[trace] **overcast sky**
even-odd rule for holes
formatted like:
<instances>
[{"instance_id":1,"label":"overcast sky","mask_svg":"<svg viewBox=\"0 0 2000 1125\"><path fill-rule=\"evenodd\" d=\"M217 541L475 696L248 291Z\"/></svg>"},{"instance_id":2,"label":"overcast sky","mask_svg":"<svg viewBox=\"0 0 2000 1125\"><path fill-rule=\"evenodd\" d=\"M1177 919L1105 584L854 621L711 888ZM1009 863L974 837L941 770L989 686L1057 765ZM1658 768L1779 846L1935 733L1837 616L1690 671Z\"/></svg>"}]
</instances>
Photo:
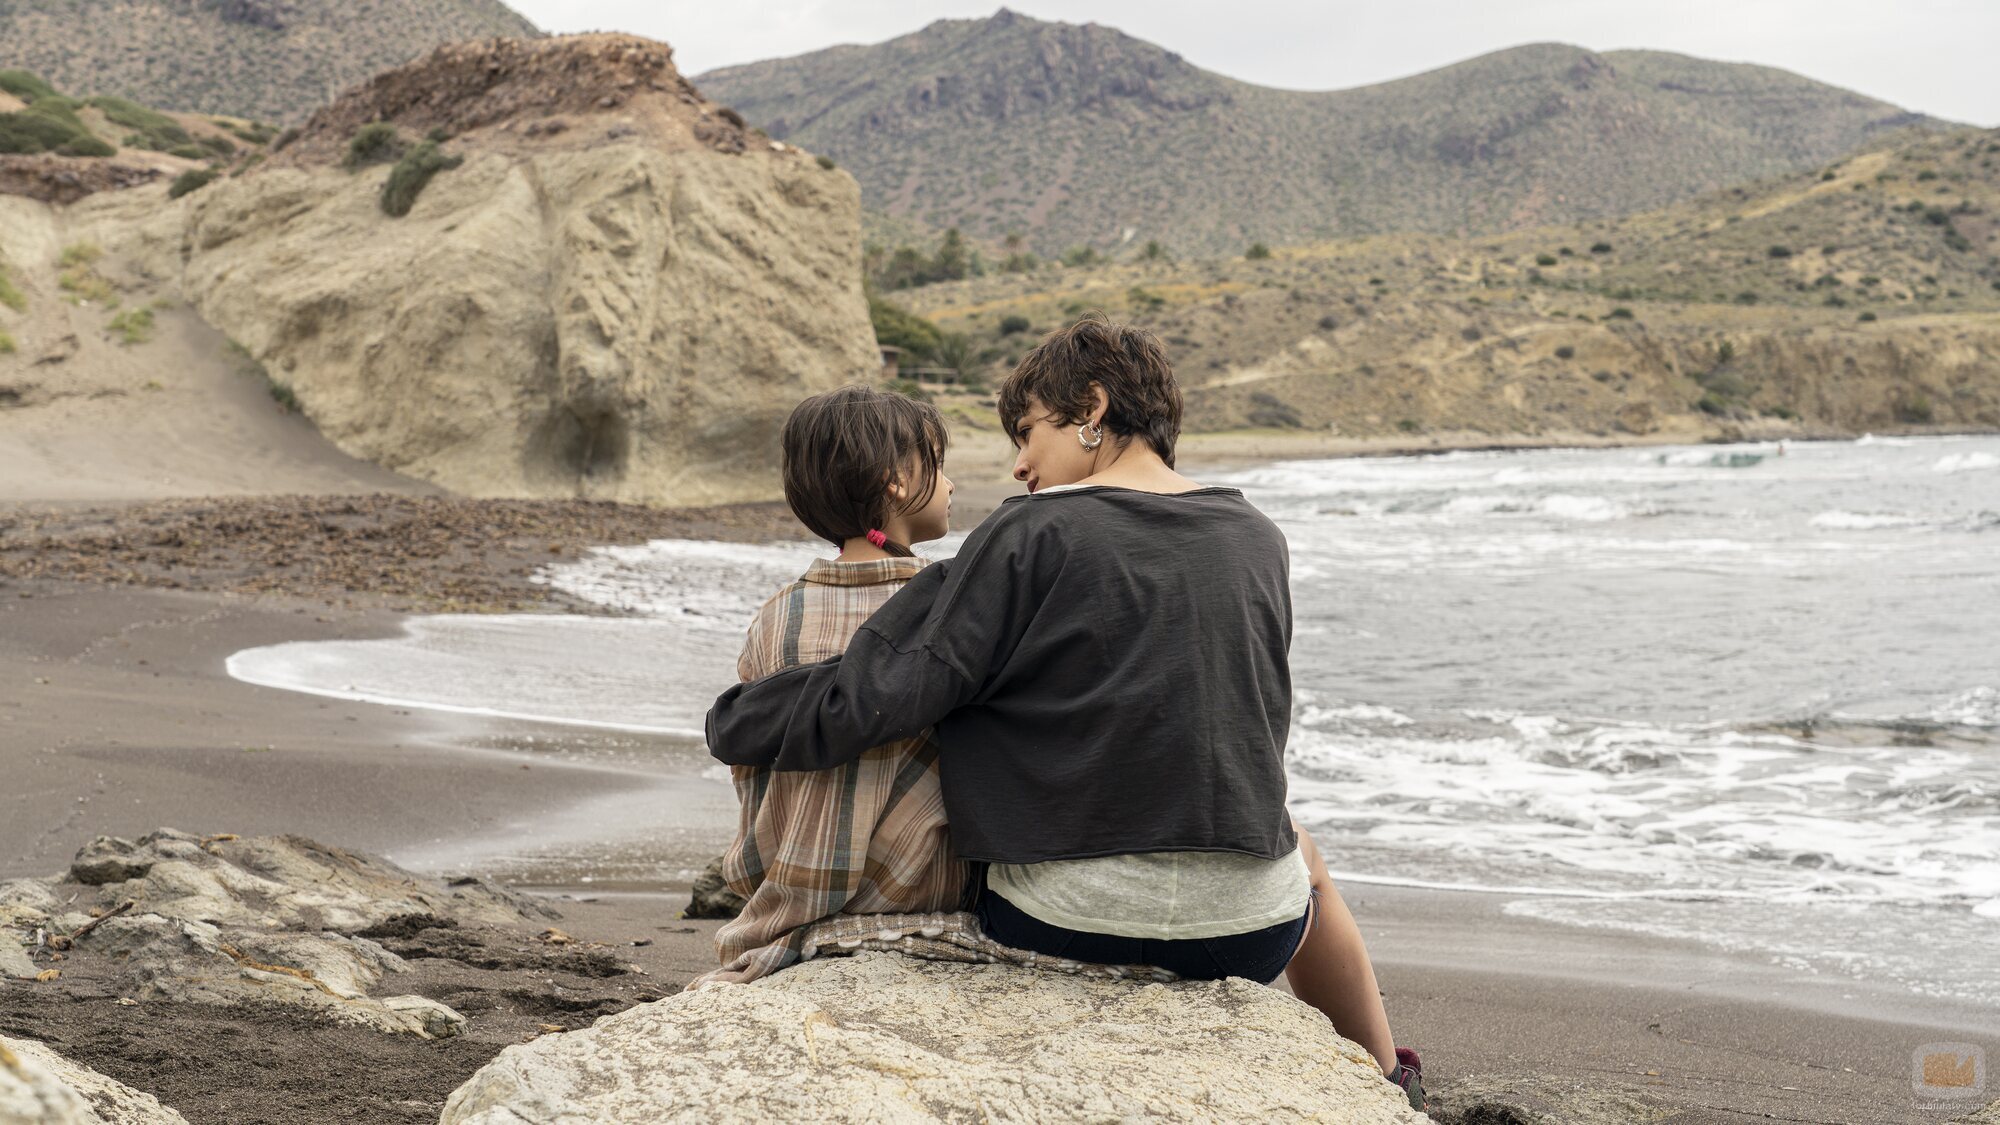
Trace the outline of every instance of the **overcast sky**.
<instances>
[{"instance_id":1,"label":"overcast sky","mask_svg":"<svg viewBox=\"0 0 2000 1125\"><path fill-rule=\"evenodd\" d=\"M1022 0L1007 6L1041 19L1105 23L1178 52L1197 65L1251 82L1297 89L1338 89L1406 76L1500 48L1529 42L1561 41L1599 50L1640 47L1777 66L1940 117L1987 126L2000 125L2000 0L1465 0L1395 0L1366 4L1331 0ZM879 42L914 30L937 18L990 16L999 2L873 0L507 0L540 27L553 32L612 29L669 41L683 72L692 75L720 66L799 54L836 44Z\"/></svg>"}]
</instances>

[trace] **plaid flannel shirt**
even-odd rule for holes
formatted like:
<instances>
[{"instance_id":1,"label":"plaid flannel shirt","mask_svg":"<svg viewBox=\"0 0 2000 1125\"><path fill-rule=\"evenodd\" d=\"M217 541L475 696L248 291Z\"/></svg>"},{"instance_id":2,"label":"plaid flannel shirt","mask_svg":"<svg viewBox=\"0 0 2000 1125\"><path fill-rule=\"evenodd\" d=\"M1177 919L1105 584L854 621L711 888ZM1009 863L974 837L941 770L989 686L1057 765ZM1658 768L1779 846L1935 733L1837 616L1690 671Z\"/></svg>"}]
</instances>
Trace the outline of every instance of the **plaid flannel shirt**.
<instances>
[{"instance_id":1,"label":"plaid flannel shirt","mask_svg":"<svg viewBox=\"0 0 2000 1125\"><path fill-rule=\"evenodd\" d=\"M731 767L741 809L738 833L721 861L723 878L747 902L741 914L717 932L721 965L689 986L756 980L802 959L807 928L834 915L886 915L949 912L963 906L967 873L951 847L937 770L938 745L926 734L875 748L845 766L814 772L780 772L758 767ZM814 562L802 578L779 591L754 618L737 670L743 680L840 655L859 626L926 564L917 558L893 558L859 563Z\"/></svg>"}]
</instances>

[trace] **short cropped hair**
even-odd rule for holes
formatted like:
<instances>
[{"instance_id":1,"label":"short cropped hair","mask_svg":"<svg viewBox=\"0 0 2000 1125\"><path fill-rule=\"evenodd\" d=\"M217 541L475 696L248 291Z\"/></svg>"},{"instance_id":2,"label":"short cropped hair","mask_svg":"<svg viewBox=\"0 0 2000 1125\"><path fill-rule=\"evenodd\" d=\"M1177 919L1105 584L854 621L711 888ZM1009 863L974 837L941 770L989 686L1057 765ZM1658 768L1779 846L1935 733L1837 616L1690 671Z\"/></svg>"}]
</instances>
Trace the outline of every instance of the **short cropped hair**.
<instances>
[{"instance_id":1,"label":"short cropped hair","mask_svg":"<svg viewBox=\"0 0 2000 1125\"><path fill-rule=\"evenodd\" d=\"M1003 382L998 397L998 410L1009 436L1016 435L1033 397L1068 423L1084 423L1094 407L1092 383L1103 389L1109 405L1102 423L1122 444L1136 437L1144 441L1171 467L1175 462L1175 445L1181 430L1183 399L1170 363L1156 336L1142 329L1115 324L1095 311L1044 338Z\"/></svg>"},{"instance_id":2,"label":"short cropped hair","mask_svg":"<svg viewBox=\"0 0 2000 1125\"><path fill-rule=\"evenodd\" d=\"M946 425L936 407L890 391L855 384L811 397L797 404L782 432L782 480L786 501L795 515L811 532L837 546L881 528L890 516L923 508L932 498L947 445ZM889 484L910 472L915 493L898 509L890 503ZM908 546L891 541L884 545L891 554L909 556Z\"/></svg>"}]
</instances>

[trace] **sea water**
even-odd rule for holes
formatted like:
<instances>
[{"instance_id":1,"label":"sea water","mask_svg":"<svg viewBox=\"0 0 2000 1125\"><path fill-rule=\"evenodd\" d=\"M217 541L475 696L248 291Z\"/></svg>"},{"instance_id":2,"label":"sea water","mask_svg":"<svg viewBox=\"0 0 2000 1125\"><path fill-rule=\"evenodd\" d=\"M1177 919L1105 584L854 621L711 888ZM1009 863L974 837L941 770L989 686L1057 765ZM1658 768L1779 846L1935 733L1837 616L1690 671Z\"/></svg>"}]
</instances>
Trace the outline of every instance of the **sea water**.
<instances>
[{"instance_id":1,"label":"sea water","mask_svg":"<svg viewBox=\"0 0 2000 1125\"><path fill-rule=\"evenodd\" d=\"M1239 487L1280 525L1292 545L1295 707L1289 750L1292 812L1314 832L1339 880L1485 890L1509 896L1508 911L1568 924L1633 930L1753 953L1807 973L1893 982L1913 992L2000 1004L2000 439L1981 437L1665 448L1476 453L1279 463L1210 479ZM748 615L819 553L812 546L666 542L598 550L543 579L622 616L416 617L400 639L270 646L232 657L231 673L257 683L353 698L699 737L702 712L730 681Z\"/></svg>"}]
</instances>

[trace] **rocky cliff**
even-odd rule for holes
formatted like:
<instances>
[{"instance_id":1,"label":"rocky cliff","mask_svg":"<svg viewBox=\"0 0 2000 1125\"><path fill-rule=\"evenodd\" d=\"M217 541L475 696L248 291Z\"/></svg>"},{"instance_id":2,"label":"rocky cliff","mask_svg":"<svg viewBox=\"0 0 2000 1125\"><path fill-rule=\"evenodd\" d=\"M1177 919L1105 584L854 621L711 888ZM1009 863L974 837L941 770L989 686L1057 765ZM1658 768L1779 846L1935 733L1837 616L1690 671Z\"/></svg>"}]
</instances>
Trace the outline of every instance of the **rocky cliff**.
<instances>
[{"instance_id":1,"label":"rocky cliff","mask_svg":"<svg viewBox=\"0 0 2000 1125\"><path fill-rule=\"evenodd\" d=\"M860 286L858 189L846 174L745 129L731 110L707 102L674 70L666 45L608 34L544 40L492 40L446 48L356 89L322 110L264 166L190 195L178 265L185 294L202 316L244 347L336 445L354 455L472 496L573 496L684 505L775 495L776 434L797 398L871 373L874 343ZM429 151L435 171L402 218L385 213L385 181L403 174Z\"/></svg>"}]
</instances>

